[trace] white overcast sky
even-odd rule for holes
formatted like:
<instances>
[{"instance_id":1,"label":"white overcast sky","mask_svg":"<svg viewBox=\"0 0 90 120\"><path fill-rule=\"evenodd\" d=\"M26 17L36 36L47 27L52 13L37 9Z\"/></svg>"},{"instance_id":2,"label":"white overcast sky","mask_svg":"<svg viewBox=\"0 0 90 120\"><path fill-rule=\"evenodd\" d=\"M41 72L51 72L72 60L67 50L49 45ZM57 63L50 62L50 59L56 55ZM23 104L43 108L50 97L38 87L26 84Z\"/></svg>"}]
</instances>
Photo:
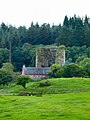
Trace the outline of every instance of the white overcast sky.
<instances>
[{"instance_id":1,"label":"white overcast sky","mask_svg":"<svg viewBox=\"0 0 90 120\"><path fill-rule=\"evenodd\" d=\"M70 16L72 17L75 13L78 16L82 17L86 15L86 13L89 18L90 16L90 0L0 0L0 25L3 21L6 25L7 24L15 25L17 27L21 25L21 26L26 25L24 26L29 27L32 21L35 23L38 22L39 24L48 23L58 25L58 24L63 22L64 16L66 15L70 17Z\"/></svg>"}]
</instances>

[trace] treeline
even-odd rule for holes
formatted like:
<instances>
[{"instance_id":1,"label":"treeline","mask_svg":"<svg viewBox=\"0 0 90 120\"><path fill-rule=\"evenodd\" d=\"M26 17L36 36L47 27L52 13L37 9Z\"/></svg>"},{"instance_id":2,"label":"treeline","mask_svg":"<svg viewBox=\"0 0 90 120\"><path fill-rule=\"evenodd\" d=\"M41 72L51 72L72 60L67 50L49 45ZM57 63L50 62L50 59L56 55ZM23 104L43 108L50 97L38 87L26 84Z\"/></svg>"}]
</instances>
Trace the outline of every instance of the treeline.
<instances>
[{"instance_id":1,"label":"treeline","mask_svg":"<svg viewBox=\"0 0 90 120\"><path fill-rule=\"evenodd\" d=\"M3 22L0 26L0 47L4 48L8 48L11 41L12 47L12 48L19 47L17 46L21 46L25 43L28 43L32 45L37 45L41 44L45 45L56 44L64 44L66 46L84 46L82 45L90 46L90 20L86 15L84 19L83 19L74 15L74 17L67 18L69 17L65 16L63 23L63 25L60 24L56 26L56 25L49 26L51 25L45 23L40 26L38 23L35 24L32 22L29 28L24 27L26 26L21 26L17 28L12 26L13 25L5 25Z\"/></svg>"},{"instance_id":2,"label":"treeline","mask_svg":"<svg viewBox=\"0 0 90 120\"><path fill-rule=\"evenodd\" d=\"M16 27L11 25L7 25L4 23L3 22L0 26L0 68L2 65L2 63L7 62L11 62L14 66L16 71L21 70L23 64L26 64L26 66L34 66L35 64L35 50L37 47L37 45L43 46L44 45L58 45L63 44L68 48L66 52L66 59L70 61L75 62L79 55L80 56L84 56L90 57L90 22L88 17L86 15L83 19L74 15L74 17L67 18L69 17L67 16L65 16L63 23L63 24L49 26L51 25L49 24L43 23L45 24L40 25L37 23L35 24L32 22L29 28L24 27L26 26L21 26L17 28ZM76 48L76 45L77 46L79 47ZM82 50L84 53L83 55ZM70 52L73 51L75 52ZM73 47L74 45L75 47ZM84 49L85 51L83 51Z\"/></svg>"}]
</instances>

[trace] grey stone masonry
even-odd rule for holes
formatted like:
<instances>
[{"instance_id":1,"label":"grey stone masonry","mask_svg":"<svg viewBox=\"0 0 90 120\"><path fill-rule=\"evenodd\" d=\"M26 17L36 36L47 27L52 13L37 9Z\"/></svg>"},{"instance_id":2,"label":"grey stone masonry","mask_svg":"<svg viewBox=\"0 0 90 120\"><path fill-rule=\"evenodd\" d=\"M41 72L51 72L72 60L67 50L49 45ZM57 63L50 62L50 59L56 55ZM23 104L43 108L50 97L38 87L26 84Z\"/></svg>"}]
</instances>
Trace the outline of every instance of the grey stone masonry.
<instances>
[{"instance_id":1,"label":"grey stone masonry","mask_svg":"<svg viewBox=\"0 0 90 120\"><path fill-rule=\"evenodd\" d=\"M58 47L56 54L56 62L55 63L57 64L61 64L62 66L65 62L65 47L66 46L62 45Z\"/></svg>"},{"instance_id":2,"label":"grey stone masonry","mask_svg":"<svg viewBox=\"0 0 90 120\"><path fill-rule=\"evenodd\" d=\"M56 63L57 64L61 64L61 65L65 63L65 47L66 46L62 45L57 48L38 48L36 51L36 65L37 69L39 67L50 67L51 65Z\"/></svg>"},{"instance_id":3,"label":"grey stone masonry","mask_svg":"<svg viewBox=\"0 0 90 120\"><path fill-rule=\"evenodd\" d=\"M56 53L56 49L54 48L38 48L36 51L36 67L50 67L51 65L55 63Z\"/></svg>"}]
</instances>

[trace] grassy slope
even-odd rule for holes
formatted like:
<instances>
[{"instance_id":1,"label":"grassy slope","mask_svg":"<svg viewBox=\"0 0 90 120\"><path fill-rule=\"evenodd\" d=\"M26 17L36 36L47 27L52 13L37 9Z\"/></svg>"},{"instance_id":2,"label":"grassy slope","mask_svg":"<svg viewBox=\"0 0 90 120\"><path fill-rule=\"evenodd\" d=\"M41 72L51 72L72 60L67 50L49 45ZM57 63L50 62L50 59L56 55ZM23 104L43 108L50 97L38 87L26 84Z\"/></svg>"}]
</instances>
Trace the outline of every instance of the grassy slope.
<instances>
[{"instance_id":1,"label":"grassy slope","mask_svg":"<svg viewBox=\"0 0 90 120\"><path fill-rule=\"evenodd\" d=\"M44 93L60 93L58 94L46 94L41 97L33 96L10 96L10 94L15 94L21 91L25 91L24 90L21 86L17 86L14 84L12 84L3 88L0 89L0 94L4 94L2 95L0 95L0 120L90 120L90 78L86 79L88 78L83 79L83 78L72 78L65 79L67 78L63 78L59 79L52 79L48 80L51 81L51 86L42 88L38 87L39 83L40 82L35 82L29 83L28 82L26 91L41 91ZM9 95L7 96L3 95L5 94ZM41 82L43 82L42 80Z\"/></svg>"},{"instance_id":2,"label":"grassy slope","mask_svg":"<svg viewBox=\"0 0 90 120\"><path fill-rule=\"evenodd\" d=\"M3 94L16 94L20 92L20 91L29 91L29 92L31 91L36 92L40 91L44 94L49 93L59 93L72 92L76 92L83 91L81 92L90 91L90 78L58 78L56 79L49 79L50 83L51 81L51 86L45 87L38 87L40 82L44 82L45 81L35 82L31 82L27 84L27 88L28 89L24 90L22 86L18 86L14 84L8 85L10 86L5 86L3 89L1 86L0 93Z\"/></svg>"}]
</instances>

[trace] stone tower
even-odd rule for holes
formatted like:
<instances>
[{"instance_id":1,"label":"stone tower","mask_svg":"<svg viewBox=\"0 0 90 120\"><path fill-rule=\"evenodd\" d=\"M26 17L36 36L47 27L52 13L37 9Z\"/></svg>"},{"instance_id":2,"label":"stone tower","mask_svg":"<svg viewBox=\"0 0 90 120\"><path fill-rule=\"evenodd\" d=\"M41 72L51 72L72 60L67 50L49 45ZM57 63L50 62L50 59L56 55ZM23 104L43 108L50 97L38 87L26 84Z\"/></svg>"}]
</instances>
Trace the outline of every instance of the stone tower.
<instances>
[{"instance_id":1,"label":"stone tower","mask_svg":"<svg viewBox=\"0 0 90 120\"><path fill-rule=\"evenodd\" d=\"M61 65L65 63L65 46L63 45L61 46L60 46L57 48L38 48L36 51L36 66L37 68L42 67L50 67L51 65L56 63L57 64L61 64Z\"/></svg>"},{"instance_id":2,"label":"stone tower","mask_svg":"<svg viewBox=\"0 0 90 120\"><path fill-rule=\"evenodd\" d=\"M49 67L53 64L55 63L56 53L56 48L38 48L36 51L36 67Z\"/></svg>"},{"instance_id":3,"label":"stone tower","mask_svg":"<svg viewBox=\"0 0 90 120\"><path fill-rule=\"evenodd\" d=\"M48 67L48 54L47 54L49 50L45 48L38 48L36 51L36 67Z\"/></svg>"},{"instance_id":4,"label":"stone tower","mask_svg":"<svg viewBox=\"0 0 90 120\"><path fill-rule=\"evenodd\" d=\"M58 64L59 64L63 65L65 62L65 47L66 46L62 45L58 47L56 54L56 59L55 63Z\"/></svg>"}]
</instances>

